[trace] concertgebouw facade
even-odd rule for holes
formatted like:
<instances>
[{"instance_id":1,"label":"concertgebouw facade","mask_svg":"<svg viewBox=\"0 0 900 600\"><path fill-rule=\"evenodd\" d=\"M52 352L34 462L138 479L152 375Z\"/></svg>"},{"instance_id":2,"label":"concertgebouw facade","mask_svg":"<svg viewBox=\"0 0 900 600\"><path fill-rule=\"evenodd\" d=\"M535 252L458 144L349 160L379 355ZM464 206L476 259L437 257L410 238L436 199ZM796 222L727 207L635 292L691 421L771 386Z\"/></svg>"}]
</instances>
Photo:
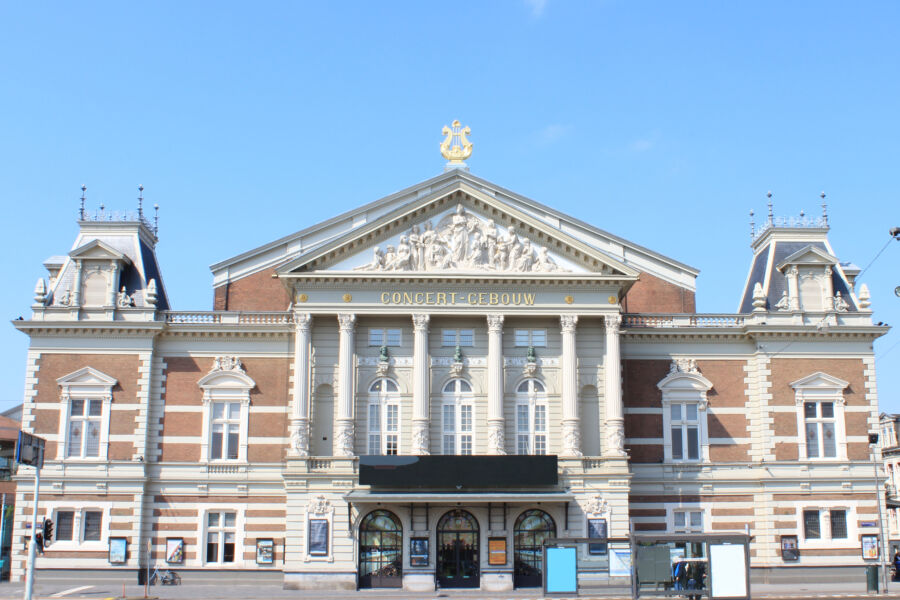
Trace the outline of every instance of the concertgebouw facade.
<instances>
[{"instance_id":1,"label":"concertgebouw facade","mask_svg":"<svg viewBox=\"0 0 900 600\"><path fill-rule=\"evenodd\" d=\"M276 578L298 589L397 586L418 590L458 586L497 590L541 584L539 546L544 537L627 537L630 532L749 532L754 573L820 575L862 568L861 538L880 532L867 434L878 422L872 342L887 330L873 324L867 289L853 281L859 269L839 260L827 240L828 218L769 219L752 237L749 276L736 314L696 314L695 269L472 175L453 153L447 169L436 177L260 247L213 265L214 310L185 312L170 307L155 252L156 230L142 215L81 214L73 250L45 262L50 278L37 282L32 317L12 324L29 337L22 429L47 440L39 513L55 521L54 538L36 562L39 578L85 569L101 576L151 563L191 576ZM33 469L21 467L18 476L12 576L23 576L32 507ZM781 545L794 539L800 557L786 560Z\"/></svg>"}]
</instances>

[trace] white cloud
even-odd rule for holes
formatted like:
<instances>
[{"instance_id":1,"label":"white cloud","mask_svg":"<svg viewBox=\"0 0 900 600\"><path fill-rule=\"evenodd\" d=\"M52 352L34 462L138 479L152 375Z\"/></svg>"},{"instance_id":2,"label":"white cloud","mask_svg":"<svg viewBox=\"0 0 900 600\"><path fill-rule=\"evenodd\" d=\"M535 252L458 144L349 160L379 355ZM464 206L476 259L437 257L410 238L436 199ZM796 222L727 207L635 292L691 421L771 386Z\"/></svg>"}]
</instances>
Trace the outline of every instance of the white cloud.
<instances>
[{"instance_id":1,"label":"white cloud","mask_svg":"<svg viewBox=\"0 0 900 600\"><path fill-rule=\"evenodd\" d=\"M537 17L535 18L541 17L546 7L548 0L525 0L526 5L527 5L531 8L532 16Z\"/></svg>"}]
</instances>

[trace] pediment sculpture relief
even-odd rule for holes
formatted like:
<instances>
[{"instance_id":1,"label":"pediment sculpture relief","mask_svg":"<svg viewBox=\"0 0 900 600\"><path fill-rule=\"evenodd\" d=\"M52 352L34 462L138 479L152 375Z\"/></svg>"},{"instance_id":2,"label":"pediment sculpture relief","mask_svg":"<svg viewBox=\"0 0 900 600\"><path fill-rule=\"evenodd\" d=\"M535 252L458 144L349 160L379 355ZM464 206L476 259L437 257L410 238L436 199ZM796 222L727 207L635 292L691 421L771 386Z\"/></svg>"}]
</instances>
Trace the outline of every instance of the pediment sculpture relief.
<instances>
[{"instance_id":1,"label":"pediment sculpture relief","mask_svg":"<svg viewBox=\"0 0 900 600\"><path fill-rule=\"evenodd\" d=\"M457 205L455 213L442 218L437 227L433 227L430 221L425 224L423 232L415 225L401 237L397 246L389 245L383 250L379 247L374 248L372 261L353 270L363 271L435 271L451 269L508 272L530 272L543 273L568 271L558 266L545 247L535 248L529 239L521 239L511 225L505 232L500 232L492 219L484 223L477 217L467 212L462 205Z\"/></svg>"}]
</instances>

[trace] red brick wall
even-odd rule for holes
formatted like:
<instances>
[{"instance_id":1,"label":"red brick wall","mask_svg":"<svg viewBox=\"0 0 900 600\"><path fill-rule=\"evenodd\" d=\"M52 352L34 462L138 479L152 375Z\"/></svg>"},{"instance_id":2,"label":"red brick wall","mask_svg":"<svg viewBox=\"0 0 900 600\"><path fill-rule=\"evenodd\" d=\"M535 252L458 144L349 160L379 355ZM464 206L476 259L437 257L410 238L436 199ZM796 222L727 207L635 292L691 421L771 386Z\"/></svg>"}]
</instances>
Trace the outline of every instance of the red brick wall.
<instances>
[{"instance_id":1,"label":"red brick wall","mask_svg":"<svg viewBox=\"0 0 900 600\"><path fill-rule=\"evenodd\" d=\"M290 303L290 297L282 282L278 279L273 277L274 269L269 269L240 278L218 287L214 291L214 310L249 311L276 311L287 310Z\"/></svg>"},{"instance_id":2,"label":"red brick wall","mask_svg":"<svg viewBox=\"0 0 900 600\"><path fill-rule=\"evenodd\" d=\"M694 292L663 280L646 272L640 274L638 281L629 289L623 301L623 310L628 313L696 313L695 296Z\"/></svg>"},{"instance_id":3,"label":"red brick wall","mask_svg":"<svg viewBox=\"0 0 900 600\"><path fill-rule=\"evenodd\" d=\"M256 385L250 392L249 437L285 438L288 434L288 414L254 412L254 406L289 406L291 391L289 379L291 361L287 358L242 358L241 362L247 375L255 381ZM202 406L202 391L197 382L212 369L213 357L167 357L166 362L166 381L165 404ZM163 436L199 436L202 430L202 417L199 413L167 412L163 418ZM286 446L280 439L271 443L251 443L248 447L248 460L252 462L279 462L283 460ZM161 445L162 461L195 462L200 459L200 444L163 443Z\"/></svg>"},{"instance_id":4,"label":"red brick wall","mask_svg":"<svg viewBox=\"0 0 900 600\"><path fill-rule=\"evenodd\" d=\"M127 411L120 413L116 409L117 404L134 404L137 400L139 356L131 354L57 354L43 353L38 360L39 367L36 389L34 413L36 418L33 424L35 434L58 434L60 414L59 408L41 409L41 403L58 403L60 399L60 391L56 379L85 367L91 367L117 379L117 384L112 388L113 395L110 418L110 433L123 434L132 434L135 430L135 421L126 417L134 411ZM129 442L124 444L109 444L109 459L132 459L133 447ZM44 453L48 459L60 458L57 452L57 443L47 441Z\"/></svg>"},{"instance_id":5,"label":"red brick wall","mask_svg":"<svg viewBox=\"0 0 900 600\"><path fill-rule=\"evenodd\" d=\"M819 371L849 382L849 386L843 392L846 406L867 406L865 395L865 365L861 359L793 358L776 358L771 361L772 404L779 406L795 406L795 392L790 383ZM847 436L865 436L868 432L867 414L855 413L846 413L845 418L845 431ZM775 428L775 436L798 436L796 413L785 414L776 413ZM776 444L775 452L777 460L795 460L799 457L798 442L781 442ZM869 458L869 448L865 442L847 443L847 455L850 460L865 460Z\"/></svg>"}]
</instances>

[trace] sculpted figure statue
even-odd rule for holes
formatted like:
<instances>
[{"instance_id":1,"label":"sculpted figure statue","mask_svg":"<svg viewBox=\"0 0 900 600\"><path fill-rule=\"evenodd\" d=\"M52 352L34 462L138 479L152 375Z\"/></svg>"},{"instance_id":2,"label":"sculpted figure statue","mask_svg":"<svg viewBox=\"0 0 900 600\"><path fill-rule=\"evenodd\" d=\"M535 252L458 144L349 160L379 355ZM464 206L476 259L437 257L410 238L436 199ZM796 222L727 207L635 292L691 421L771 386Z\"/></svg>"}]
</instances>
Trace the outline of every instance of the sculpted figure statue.
<instances>
[{"instance_id":1,"label":"sculpted figure statue","mask_svg":"<svg viewBox=\"0 0 900 600\"><path fill-rule=\"evenodd\" d=\"M554 260L550 257L546 246L542 246L539 251L537 261L534 266L533 270L544 272L552 272L559 269Z\"/></svg>"},{"instance_id":2,"label":"sculpted figure statue","mask_svg":"<svg viewBox=\"0 0 900 600\"><path fill-rule=\"evenodd\" d=\"M384 254L384 265L385 269L392 269L396 255L395 247L392 245L388 245Z\"/></svg>"},{"instance_id":3,"label":"sculpted figure statue","mask_svg":"<svg viewBox=\"0 0 900 600\"><path fill-rule=\"evenodd\" d=\"M522 242L521 252L515 266L516 271L528 272L531 271L534 264L534 254L530 240L526 239Z\"/></svg>"},{"instance_id":4,"label":"sculpted figure statue","mask_svg":"<svg viewBox=\"0 0 900 600\"><path fill-rule=\"evenodd\" d=\"M127 294L125 286L122 286L121 290L117 293L117 297L116 302L118 307L122 308L129 307L133 305L133 299Z\"/></svg>"},{"instance_id":5,"label":"sculpted figure statue","mask_svg":"<svg viewBox=\"0 0 900 600\"><path fill-rule=\"evenodd\" d=\"M788 295L788 291L784 289L781 299L775 304L775 308L780 311L785 311L790 310L790 299Z\"/></svg>"},{"instance_id":6,"label":"sculpted figure statue","mask_svg":"<svg viewBox=\"0 0 900 600\"><path fill-rule=\"evenodd\" d=\"M472 235L470 242L470 250L468 255L466 261L469 266L478 267L482 266L485 262L487 258L486 251L486 245L482 238L482 234L476 230Z\"/></svg>"},{"instance_id":7,"label":"sculpted figure statue","mask_svg":"<svg viewBox=\"0 0 900 600\"><path fill-rule=\"evenodd\" d=\"M379 271L385 268L385 255L377 245L373 250L373 260L369 263L355 268L354 270Z\"/></svg>"},{"instance_id":8,"label":"sculpted figure statue","mask_svg":"<svg viewBox=\"0 0 900 600\"><path fill-rule=\"evenodd\" d=\"M843 299L840 291L837 291L834 300L834 307L836 311L841 312L846 312L849 308L849 304Z\"/></svg>"},{"instance_id":9,"label":"sculpted figure statue","mask_svg":"<svg viewBox=\"0 0 900 600\"><path fill-rule=\"evenodd\" d=\"M422 251L422 245L419 233L419 229L417 225L413 225L410 231L408 239L409 241L411 257L411 268L414 270L423 270L424 254Z\"/></svg>"}]
</instances>

